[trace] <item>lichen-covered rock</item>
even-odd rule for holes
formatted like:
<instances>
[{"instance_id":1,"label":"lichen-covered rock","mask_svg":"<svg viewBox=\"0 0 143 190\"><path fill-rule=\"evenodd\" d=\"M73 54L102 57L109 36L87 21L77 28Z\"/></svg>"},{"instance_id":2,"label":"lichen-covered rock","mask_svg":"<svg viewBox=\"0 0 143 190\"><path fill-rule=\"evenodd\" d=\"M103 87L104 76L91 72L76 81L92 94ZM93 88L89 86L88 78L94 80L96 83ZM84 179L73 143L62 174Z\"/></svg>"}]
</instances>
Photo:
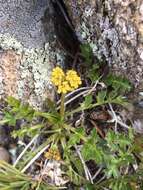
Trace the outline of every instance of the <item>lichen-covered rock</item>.
<instances>
[{"instance_id":1,"label":"lichen-covered rock","mask_svg":"<svg viewBox=\"0 0 143 190\"><path fill-rule=\"evenodd\" d=\"M48 1L46 0L1 0L0 3L0 33L3 34L9 33L10 34L19 41L26 47L28 48L30 47L35 48L40 47L43 45L44 41L44 35L42 31L42 27L41 18L43 15L44 11L48 5Z\"/></svg>"},{"instance_id":2,"label":"lichen-covered rock","mask_svg":"<svg viewBox=\"0 0 143 190\"><path fill-rule=\"evenodd\" d=\"M60 62L62 59L56 47L54 49L54 33L52 32L52 40L45 38L44 29L42 21L42 17L44 16L44 11L49 5L50 7L49 0L22 0L18 1L12 0L2 0L0 3L0 99L9 96L13 96L24 101L29 102L33 106L37 108L42 108L44 100L48 97L53 99L54 91L51 85L50 80L50 76L51 70L53 66ZM50 36L51 35L51 31L53 31L53 26L49 25L48 24L46 33Z\"/></svg>"},{"instance_id":3,"label":"lichen-covered rock","mask_svg":"<svg viewBox=\"0 0 143 190\"><path fill-rule=\"evenodd\" d=\"M125 75L131 80L136 87L142 86L143 70L143 4L142 0L106 0L102 1L98 0L97 1L91 0L80 0L78 1L72 0L65 1L67 6L78 36L83 41L89 42L93 50L94 54L100 58L101 54L105 55L106 59L114 71Z\"/></svg>"},{"instance_id":4,"label":"lichen-covered rock","mask_svg":"<svg viewBox=\"0 0 143 190\"><path fill-rule=\"evenodd\" d=\"M8 35L8 36L4 35L0 35L0 43L2 50L0 54L0 66L1 64L0 71L0 98L2 98L8 96L13 96L20 99L24 101L28 101L31 105L38 108L42 107L42 105L44 101L47 97L52 98L53 98L53 91L50 80L50 72L52 68L52 64L49 62L52 60L52 56L50 53L50 47L47 43L44 48L35 48L29 49L25 48L16 40Z\"/></svg>"},{"instance_id":5,"label":"lichen-covered rock","mask_svg":"<svg viewBox=\"0 0 143 190\"><path fill-rule=\"evenodd\" d=\"M13 50L8 50L0 53L0 65L1 65L0 69L1 85L1 89L0 94L2 95L4 93L10 96L15 95L17 90L17 81L18 81L20 76L18 75L20 74L17 70L19 66L21 58L20 59L20 55L16 54Z\"/></svg>"}]
</instances>

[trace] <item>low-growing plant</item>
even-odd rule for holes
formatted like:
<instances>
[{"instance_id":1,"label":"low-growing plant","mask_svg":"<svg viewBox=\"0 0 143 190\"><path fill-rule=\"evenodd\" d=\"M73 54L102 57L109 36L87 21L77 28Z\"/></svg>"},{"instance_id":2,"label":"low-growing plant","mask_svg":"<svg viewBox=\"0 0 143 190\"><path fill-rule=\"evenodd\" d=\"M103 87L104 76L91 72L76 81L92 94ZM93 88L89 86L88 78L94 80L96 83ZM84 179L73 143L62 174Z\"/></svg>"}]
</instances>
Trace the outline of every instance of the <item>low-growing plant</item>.
<instances>
[{"instance_id":1,"label":"low-growing plant","mask_svg":"<svg viewBox=\"0 0 143 190\"><path fill-rule=\"evenodd\" d=\"M135 153L137 149L134 145L134 131L120 120L112 108L112 104L124 106L129 105L126 99L123 95L131 89L130 83L121 77L114 76L109 73L106 78L102 79L97 73L94 67L95 76L99 76L95 80L92 69L91 78L93 83L97 84L90 87L85 88L78 88L82 83L80 76L73 69L65 72L59 67L53 69L51 80L57 89L57 93L60 95L60 102L48 101L49 109L48 111L38 111L12 97L8 97L7 102L8 106L4 110L4 116L2 121L0 121L1 124L7 124L14 127L13 128L12 134L14 138L17 138L23 141L25 137L28 137L29 143L23 150L17 159L13 166L3 163L0 166L2 169L2 174L0 174L0 187L4 187L6 189L16 190L18 188L27 190L32 189L53 189L68 188L68 184L72 184L74 185L73 189L80 189L81 186L86 190L110 188L114 190L133 189L142 185L140 181L143 177L140 174L143 168L139 167L135 170L133 165L138 165ZM111 116L111 122L117 126L112 125L107 131L104 137L98 133L97 129L93 127L87 133L88 124L85 123L86 118L85 113L89 111L102 108L104 106L110 108ZM53 181L54 188L45 177L49 177L51 171L46 169L48 164L59 163L59 170L62 170L59 183ZM85 61L92 65L92 53L88 45L86 45L81 47L81 53L84 54ZM35 162L40 159L43 164L42 166L43 170L38 170ZM32 180L32 176L35 176L40 174L40 182ZM19 129L15 129L16 124L20 120L23 122ZM96 171L90 171L91 169L87 164L92 163ZM9 182L9 176L15 174L13 182ZM78 103L73 103L72 101L78 100L75 98L79 98ZM119 126L125 127L124 130L119 129ZM72 103L72 107L67 105ZM35 148L30 147L34 144ZM77 118L76 121L72 118Z\"/></svg>"}]
</instances>

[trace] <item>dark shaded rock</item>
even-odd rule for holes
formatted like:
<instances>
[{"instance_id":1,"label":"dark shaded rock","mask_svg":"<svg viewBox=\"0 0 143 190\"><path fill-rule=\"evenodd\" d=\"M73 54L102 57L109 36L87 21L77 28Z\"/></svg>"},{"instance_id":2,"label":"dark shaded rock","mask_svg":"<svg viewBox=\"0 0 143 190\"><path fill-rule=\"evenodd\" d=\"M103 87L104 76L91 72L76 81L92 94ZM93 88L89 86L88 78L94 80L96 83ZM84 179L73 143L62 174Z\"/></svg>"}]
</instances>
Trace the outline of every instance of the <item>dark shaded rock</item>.
<instances>
[{"instance_id":1,"label":"dark shaded rock","mask_svg":"<svg viewBox=\"0 0 143 190\"><path fill-rule=\"evenodd\" d=\"M9 128L6 126L0 126L0 146L8 147L11 142L12 138L11 140Z\"/></svg>"},{"instance_id":2,"label":"dark shaded rock","mask_svg":"<svg viewBox=\"0 0 143 190\"><path fill-rule=\"evenodd\" d=\"M46 37L46 40L51 41L53 40L54 42L54 33L56 36L58 44L59 42L59 47L63 49L67 54L73 58L74 58L75 55L79 50L80 41L78 39L75 32L74 27L69 16L63 0L51 0L49 3L49 5L46 10L43 18L42 19L44 28L44 32ZM50 26L50 31L49 29Z\"/></svg>"}]
</instances>

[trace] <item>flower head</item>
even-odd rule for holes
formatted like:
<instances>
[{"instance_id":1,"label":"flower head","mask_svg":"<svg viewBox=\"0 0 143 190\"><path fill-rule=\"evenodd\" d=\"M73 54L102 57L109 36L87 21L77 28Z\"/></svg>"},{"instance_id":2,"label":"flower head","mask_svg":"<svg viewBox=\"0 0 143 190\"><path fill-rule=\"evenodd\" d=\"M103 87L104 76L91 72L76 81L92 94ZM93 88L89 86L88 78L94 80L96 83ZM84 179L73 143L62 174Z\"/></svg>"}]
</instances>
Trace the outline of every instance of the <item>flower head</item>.
<instances>
[{"instance_id":1,"label":"flower head","mask_svg":"<svg viewBox=\"0 0 143 190\"><path fill-rule=\"evenodd\" d=\"M65 77L65 75L63 71L60 67L57 67L53 69L52 74L51 80L53 83L54 84L57 86L61 85L62 82L64 77Z\"/></svg>"},{"instance_id":2,"label":"flower head","mask_svg":"<svg viewBox=\"0 0 143 190\"><path fill-rule=\"evenodd\" d=\"M62 69L58 67L57 66L54 70L53 68L52 76L51 81L52 79L53 84L58 87L58 93L61 93L66 94L66 93L74 90L78 88L81 84L81 80L79 76L78 76L76 71L72 70L68 70L65 74Z\"/></svg>"},{"instance_id":3,"label":"flower head","mask_svg":"<svg viewBox=\"0 0 143 190\"><path fill-rule=\"evenodd\" d=\"M71 88L76 89L77 89L80 84L81 86L81 80L79 76L77 75L76 71L72 70L68 70L70 71L67 71L66 75L66 79L69 83L71 87Z\"/></svg>"},{"instance_id":4,"label":"flower head","mask_svg":"<svg viewBox=\"0 0 143 190\"><path fill-rule=\"evenodd\" d=\"M48 150L49 151L45 153L44 156L46 159L50 159L57 160L57 161L61 160L61 158L59 150L55 148L51 148Z\"/></svg>"}]
</instances>

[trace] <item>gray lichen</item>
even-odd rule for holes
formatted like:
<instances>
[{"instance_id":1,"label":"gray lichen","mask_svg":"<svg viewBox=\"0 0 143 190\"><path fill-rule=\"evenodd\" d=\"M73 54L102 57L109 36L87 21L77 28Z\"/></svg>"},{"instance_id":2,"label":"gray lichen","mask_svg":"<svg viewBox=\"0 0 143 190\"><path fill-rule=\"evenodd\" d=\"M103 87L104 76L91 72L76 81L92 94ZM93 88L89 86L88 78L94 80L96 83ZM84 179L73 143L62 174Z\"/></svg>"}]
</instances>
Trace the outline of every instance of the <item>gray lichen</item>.
<instances>
[{"instance_id":1,"label":"gray lichen","mask_svg":"<svg viewBox=\"0 0 143 190\"><path fill-rule=\"evenodd\" d=\"M94 54L99 58L104 55L109 64L114 71L115 72L123 74L127 76L133 83L137 87L141 85L143 76L143 22L143 15L142 10L143 4L141 0L111 0L99 1L91 1L83 0L77 1L73 0L65 1L67 6L74 25L75 25L75 29L78 35L81 40L89 43L93 49Z\"/></svg>"},{"instance_id":2,"label":"gray lichen","mask_svg":"<svg viewBox=\"0 0 143 190\"><path fill-rule=\"evenodd\" d=\"M28 100L30 104L31 104L36 107L41 107L44 100L50 95L49 93L51 93L51 98L53 96L53 92L50 80L50 75L52 67L53 67L52 60L54 61L54 53L52 56L51 52L50 45L47 43L44 48L28 49L22 46L23 45L14 38L9 35L2 35L1 33L0 38L0 45L3 50L7 50L11 49L15 50L16 54L20 54L22 57L20 63L17 68L17 73L19 73L19 79L17 82L17 98L19 98L26 101ZM0 75L0 90L3 94L1 94L1 97L3 97L4 93L4 92L3 87L4 78L2 79Z\"/></svg>"},{"instance_id":3,"label":"gray lichen","mask_svg":"<svg viewBox=\"0 0 143 190\"><path fill-rule=\"evenodd\" d=\"M22 43L25 47L30 48L35 48L43 46L44 42L44 34L43 32L41 19L47 6L48 6L48 0L1 0L0 3L0 34L4 34L8 33Z\"/></svg>"},{"instance_id":4,"label":"gray lichen","mask_svg":"<svg viewBox=\"0 0 143 190\"><path fill-rule=\"evenodd\" d=\"M0 34L0 47L5 50L12 49L16 50L18 54L19 53L22 53L23 49L23 47L21 43L19 42L9 34L5 34L4 36L4 34Z\"/></svg>"}]
</instances>

